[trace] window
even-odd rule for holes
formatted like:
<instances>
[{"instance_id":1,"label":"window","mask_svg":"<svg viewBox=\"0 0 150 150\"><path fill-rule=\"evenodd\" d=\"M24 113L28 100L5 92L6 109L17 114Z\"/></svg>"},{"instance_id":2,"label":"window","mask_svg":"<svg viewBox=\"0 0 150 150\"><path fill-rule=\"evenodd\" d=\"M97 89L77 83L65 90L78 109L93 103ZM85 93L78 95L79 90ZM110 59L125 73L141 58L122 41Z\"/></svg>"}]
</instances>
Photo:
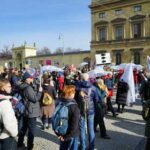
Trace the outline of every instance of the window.
<instances>
[{"instance_id":1,"label":"window","mask_svg":"<svg viewBox=\"0 0 150 150\"><path fill-rule=\"evenodd\" d=\"M116 53L116 65L122 64L121 63L121 54L120 53Z\"/></svg>"},{"instance_id":2,"label":"window","mask_svg":"<svg viewBox=\"0 0 150 150\"><path fill-rule=\"evenodd\" d=\"M117 9L119 10L115 10L115 14L118 15L122 14L123 13L122 9Z\"/></svg>"},{"instance_id":3,"label":"window","mask_svg":"<svg viewBox=\"0 0 150 150\"><path fill-rule=\"evenodd\" d=\"M142 7L141 9L141 5L137 5L139 6L134 6L134 12L136 12L141 11Z\"/></svg>"},{"instance_id":4,"label":"window","mask_svg":"<svg viewBox=\"0 0 150 150\"><path fill-rule=\"evenodd\" d=\"M134 52L134 63L136 64L140 64L140 52Z\"/></svg>"},{"instance_id":5,"label":"window","mask_svg":"<svg viewBox=\"0 0 150 150\"><path fill-rule=\"evenodd\" d=\"M124 31L123 26L124 25L118 25L116 26L115 27L115 39L118 40L122 40L124 35L123 31L124 33L123 29Z\"/></svg>"},{"instance_id":6,"label":"window","mask_svg":"<svg viewBox=\"0 0 150 150\"><path fill-rule=\"evenodd\" d=\"M101 41L105 41L107 38L106 34L107 36L107 32L106 27L102 27L104 28L100 28L99 31L99 40Z\"/></svg>"},{"instance_id":7,"label":"window","mask_svg":"<svg viewBox=\"0 0 150 150\"><path fill-rule=\"evenodd\" d=\"M99 18L105 18L106 17L106 13L105 12L101 12L100 14L99 12Z\"/></svg>"},{"instance_id":8,"label":"window","mask_svg":"<svg viewBox=\"0 0 150 150\"><path fill-rule=\"evenodd\" d=\"M134 23L133 26L133 38L138 38L142 37L142 23Z\"/></svg>"}]
</instances>

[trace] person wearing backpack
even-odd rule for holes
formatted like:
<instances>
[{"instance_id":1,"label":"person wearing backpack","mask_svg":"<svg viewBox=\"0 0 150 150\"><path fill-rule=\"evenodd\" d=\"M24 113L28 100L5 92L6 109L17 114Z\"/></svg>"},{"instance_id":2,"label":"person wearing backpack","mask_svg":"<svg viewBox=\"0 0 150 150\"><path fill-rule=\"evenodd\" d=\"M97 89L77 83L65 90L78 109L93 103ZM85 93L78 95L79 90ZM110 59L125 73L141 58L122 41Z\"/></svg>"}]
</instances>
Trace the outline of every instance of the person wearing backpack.
<instances>
[{"instance_id":1,"label":"person wearing backpack","mask_svg":"<svg viewBox=\"0 0 150 150\"><path fill-rule=\"evenodd\" d=\"M79 128L79 124L80 112L77 104L75 100L74 101L75 91L75 86L71 85L66 85L63 90L62 93L62 99L61 97L57 105L52 119L52 123L53 129L60 141L60 150L78 150L78 144Z\"/></svg>"},{"instance_id":2,"label":"person wearing backpack","mask_svg":"<svg viewBox=\"0 0 150 150\"><path fill-rule=\"evenodd\" d=\"M0 82L0 150L11 150L15 141L14 137L16 137L18 133L18 129L17 120L14 113L10 100L11 98L10 94L11 92L11 86L9 81L5 79L1 79Z\"/></svg>"},{"instance_id":3,"label":"person wearing backpack","mask_svg":"<svg viewBox=\"0 0 150 150\"><path fill-rule=\"evenodd\" d=\"M42 130L45 130L45 128L49 129L50 127L51 122L51 118L55 109L55 101L57 93L56 92L55 88L50 84L50 80L46 80L43 85L43 89L41 101L41 105L42 119L43 127L42 125Z\"/></svg>"},{"instance_id":4,"label":"person wearing backpack","mask_svg":"<svg viewBox=\"0 0 150 150\"><path fill-rule=\"evenodd\" d=\"M36 124L36 118L40 116L41 112L40 111L40 104L39 102L41 98L42 92L41 94L42 88L39 89L39 92L35 92L32 86L33 78L28 72L25 72L22 77L22 79L23 83L18 87L21 92L22 90L23 95L23 99L25 107L25 112L23 118L23 125L19 134L18 143L18 148L19 148L25 145L23 144L24 140L24 137L26 133L26 132L28 128L28 132L27 145L28 150L32 150L34 145L34 139Z\"/></svg>"},{"instance_id":5,"label":"person wearing backpack","mask_svg":"<svg viewBox=\"0 0 150 150\"><path fill-rule=\"evenodd\" d=\"M94 86L90 83L89 79L89 75L87 73L83 73L85 74L82 74L82 80L83 80L80 85L80 88L78 89L77 90L76 100L80 109L81 114L80 121L80 148L81 150L85 150L86 148L86 125L87 123L88 138L89 144L88 149L90 150L94 150L95 137L94 128L94 118L95 110L94 103L97 103L98 101L98 95Z\"/></svg>"}]
</instances>

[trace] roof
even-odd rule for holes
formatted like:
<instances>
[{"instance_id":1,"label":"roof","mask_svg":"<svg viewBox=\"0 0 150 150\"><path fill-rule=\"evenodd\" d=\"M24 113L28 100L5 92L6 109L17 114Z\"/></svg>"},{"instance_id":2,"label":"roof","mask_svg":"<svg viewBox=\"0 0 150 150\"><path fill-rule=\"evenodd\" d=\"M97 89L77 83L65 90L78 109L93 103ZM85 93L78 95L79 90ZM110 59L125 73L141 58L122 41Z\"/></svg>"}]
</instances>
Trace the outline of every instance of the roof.
<instances>
[{"instance_id":1,"label":"roof","mask_svg":"<svg viewBox=\"0 0 150 150\"><path fill-rule=\"evenodd\" d=\"M44 55L30 56L26 58L40 57L43 57L56 56L69 55L73 54L71 55L78 54L90 53L90 50L85 50L83 51L79 51L71 52L57 53L45 55Z\"/></svg>"}]
</instances>

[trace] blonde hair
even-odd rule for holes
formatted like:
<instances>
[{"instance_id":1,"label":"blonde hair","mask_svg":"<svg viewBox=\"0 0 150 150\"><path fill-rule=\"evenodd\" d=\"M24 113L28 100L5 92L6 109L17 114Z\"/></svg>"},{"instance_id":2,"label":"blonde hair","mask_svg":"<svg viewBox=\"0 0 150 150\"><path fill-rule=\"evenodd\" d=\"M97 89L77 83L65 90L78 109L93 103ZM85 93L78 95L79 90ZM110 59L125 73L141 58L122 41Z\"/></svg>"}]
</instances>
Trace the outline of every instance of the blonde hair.
<instances>
[{"instance_id":1,"label":"blonde hair","mask_svg":"<svg viewBox=\"0 0 150 150\"><path fill-rule=\"evenodd\" d=\"M99 79L97 80L98 84L98 85L100 88L101 89L105 91L106 91L107 94L108 90L105 84L104 85L104 80L103 79Z\"/></svg>"},{"instance_id":2,"label":"blonde hair","mask_svg":"<svg viewBox=\"0 0 150 150\"><path fill-rule=\"evenodd\" d=\"M0 91L6 84L11 83L6 79L1 79L0 82Z\"/></svg>"},{"instance_id":3,"label":"blonde hair","mask_svg":"<svg viewBox=\"0 0 150 150\"><path fill-rule=\"evenodd\" d=\"M62 93L62 97L64 98L68 98L69 97L73 94L75 94L75 86L73 85L67 85L65 86L64 87Z\"/></svg>"}]
</instances>

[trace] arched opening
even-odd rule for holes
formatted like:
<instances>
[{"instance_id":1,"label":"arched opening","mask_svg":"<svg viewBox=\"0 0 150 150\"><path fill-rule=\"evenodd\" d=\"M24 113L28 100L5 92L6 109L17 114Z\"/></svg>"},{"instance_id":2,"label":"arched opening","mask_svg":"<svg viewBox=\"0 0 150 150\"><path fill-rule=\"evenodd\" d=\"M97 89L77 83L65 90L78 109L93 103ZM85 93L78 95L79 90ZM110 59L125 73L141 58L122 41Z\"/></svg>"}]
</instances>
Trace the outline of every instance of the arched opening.
<instances>
[{"instance_id":1,"label":"arched opening","mask_svg":"<svg viewBox=\"0 0 150 150\"><path fill-rule=\"evenodd\" d=\"M135 52L134 55L134 63L136 64L140 64L140 53L139 52Z\"/></svg>"},{"instance_id":2,"label":"arched opening","mask_svg":"<svg viewBox=\"0 0 150 150\"><path fill-rule=\"evenodd\" d=\"M122 64L121 63L122 60L121 59L121 54L120 53L116 53L116 65Z\"/></svg>"}]
</instances>

